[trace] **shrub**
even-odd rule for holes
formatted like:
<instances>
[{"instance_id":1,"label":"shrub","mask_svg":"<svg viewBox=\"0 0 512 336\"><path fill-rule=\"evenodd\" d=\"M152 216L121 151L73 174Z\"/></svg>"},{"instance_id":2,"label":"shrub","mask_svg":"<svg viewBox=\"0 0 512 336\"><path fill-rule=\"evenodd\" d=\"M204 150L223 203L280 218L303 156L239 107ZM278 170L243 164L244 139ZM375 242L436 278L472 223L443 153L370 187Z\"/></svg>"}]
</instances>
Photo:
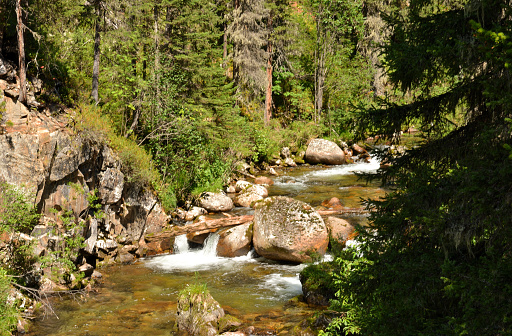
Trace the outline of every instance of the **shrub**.
<instances>
[{"instance_id":1,"label":"shrub","mask_svg":"<svg viewBox=\"0 0 512 336\"><path fill-rule=\"evenodd\" d=\"M15 306L12 303L8 302L9 296L11 289L11 279L8 275L6 270L0 267L0 330L0 336L10 336L12 331L16 325L18 317L18 313Z\"/></svg>"}]
</instances>

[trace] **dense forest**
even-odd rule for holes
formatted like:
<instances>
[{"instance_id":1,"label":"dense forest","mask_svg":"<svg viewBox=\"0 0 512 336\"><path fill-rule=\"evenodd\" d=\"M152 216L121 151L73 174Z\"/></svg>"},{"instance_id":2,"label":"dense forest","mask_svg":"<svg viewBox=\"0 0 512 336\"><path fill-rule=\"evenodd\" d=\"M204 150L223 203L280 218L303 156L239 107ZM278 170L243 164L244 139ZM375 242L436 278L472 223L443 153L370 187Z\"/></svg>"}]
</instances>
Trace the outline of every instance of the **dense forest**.
<instances>
[{"instance_id":1,"label":"dense forest","mask_svg":"<svg viewBox=\"0 0 512 336\"><path fill-rule=\"evenodd\" d=\"M221 188L242 158L259 165L271 161L282 146L289 146L294 153L304 149L309 139L322 135L337 141L355 141L378 137L387 144L399 143L401 132L413 126L422 132L422 142L401 156L391 150L381 154L391 167L367 178L380 178L392 191L383 199L366 202L371 214L368 226L358 228L358 246L339 253L329 265L317 268L328 277L326 286L337 294L330 307L342 313L321 335L512 335L512 215L511 67L512 57L510 2L496 0L408 1L342 0L92 0L0 0L0 56L18 69L20 82L40 89L37 97L21 94L19 99L36 108L49 107L56 115L69 111L70 124L89 136L105 140L120 153L128 177L153 187L168 210L202 192Z\"/></svg>"},{"instance_id":2,"label":"dense forest","mask_svg":"<svg viewBox=\"0 0 512 336\"><path fill-rule=\"evenodd\" d=\"M23 24L24 48L28 78L43 80L44 86L37 103L73 105L81 112L81 118L89 120L84 116L99 114L116 134L128 139L149 153L157 173L136 172L137 177L154 184L170 208L205 189L220 187L237 159L246 158L257 163L269 160L284 145L291 145L294 151L302 149L311 136L327 134L336 137L353 130L354 120L350 108L353 100L368 101L372 94L372 64L369 59L371 39L364 37L363 1L307 1L299 2L279 1L93 1L84 3L76 1L18 1L22 12L17 21L15 2L6 0L2 6L1 47L2 55L17 65L18 59L17 25Z\"/></svg>"}]
</instances>

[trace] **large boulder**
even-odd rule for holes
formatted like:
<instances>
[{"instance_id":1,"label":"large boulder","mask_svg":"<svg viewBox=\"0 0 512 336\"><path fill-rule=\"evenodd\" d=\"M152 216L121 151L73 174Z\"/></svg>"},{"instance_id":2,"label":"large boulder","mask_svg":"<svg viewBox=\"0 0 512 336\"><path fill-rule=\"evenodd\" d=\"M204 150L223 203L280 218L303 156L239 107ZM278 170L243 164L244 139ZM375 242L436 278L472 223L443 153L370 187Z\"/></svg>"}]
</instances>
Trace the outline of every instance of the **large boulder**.
<instances>
[{"instance_id":1,"label":"large boulder","mask_svg":"<svg viewBox=\"0 0 512 336\"><path fill-rule=\"evenodd\" d=\"M226 315L218 302L210 295L208 291L198 291L199 284L194 286L190 286L180 293L178 300L176 325L179 331L185 331L192 336L214 336L218 334L219 321Z\"/></svg>"},{"instance_id":2,"label":"large boulder","mask_svg":"<svg viewBox=\"0 0 512 336\"><path fill-rule=\"evenodd\" d=\"M234 227L228 228L223 229L219 231L219 240L217 246L217 256L224 257L235 257L247 255L248 252L250 252L252 239L253 235L252 230L252 222L247 224L239 225Z\"/></svg>"},{"instance_id":3,"label":"large boulder","mask_svg":"<svg viewBox=\"0 0 512 336\"><path fill-rule=\"evenodd\" d=\"M325 254L328 244L328 234L327 229L320 215L308 204L291 198L280 196L274 196L266 199L257 203L255 207L253 235L253 242L256 252L262 256L274 260L278 260L294 262L298 263L312 261L313 258Z\"/></svg>"},{"instance_id":4,"label":"large boulder","mask_svg":"<svg viewBox=\"0 0 512 336\"><path fill-rule=\"evenodd\" d=\"M305 161L311 164L317 164L340 165L346 163L345 155L342 149L335 143L331 141L323 139L313 139L309 144L304 157Z\"/></svg>"},{"instance_id":5,"label":"large boulder","mask_svg":"<svg viewBox=\"0 0 512 336\"><path fill-rule=\"evenodd\" d=\"M251 207L255 202L263 199L268 196L268 190L264 186L260 185L251 185L244 189L235 197L234 201L235 205L243 207Z\"/></svg>"},{"instance_id":6,"label":"large boulder","mask_svg":"<svg viewBox=\"0 0 512 336\"><path fill-rule=\"evenodd\" d=\"M198 206L199 206L205 209L209 212L215 212L230 211L234 206L233 202L230 197L229 197L224 193L203 192L198 200Z\"/></svg>"}]
</instances>

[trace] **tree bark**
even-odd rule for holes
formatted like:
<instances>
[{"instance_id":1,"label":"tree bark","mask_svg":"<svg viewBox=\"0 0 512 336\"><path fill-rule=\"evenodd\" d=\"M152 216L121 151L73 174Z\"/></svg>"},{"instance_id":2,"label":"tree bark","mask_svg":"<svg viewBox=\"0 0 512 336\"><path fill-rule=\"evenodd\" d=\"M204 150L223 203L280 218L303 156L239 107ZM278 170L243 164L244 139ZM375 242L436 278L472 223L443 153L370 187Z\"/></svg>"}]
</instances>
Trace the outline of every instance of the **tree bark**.
<instances>
[{"instance_id":1,"label":"tree bark","mask_svg":"<svg viewBox=\"0 0 512 336\"><path fill-rule=\"evenodd\" d=\"M18 45L19 67L19 77L20 83L19 96L18 100L23 103L26 103L27 98L26 83L25 51L24 44L24 35L23 37L24 27L22 17L22 9L20 4L20 0L16 0L17 27Z\"/></svg>"},{"instance_id":2,"label":"tree bark","mask_svg":"<svg viewBox=\"0 0 512 336\"><path fill-rule=\"evenodd\" d=\"M153 73L153 77L155 89L155 93L156 111L160 111L161 107L160 102L161 91L160 90L160 68L159 39L159 28L158 24L159 14L159 9L158 5L155 5L154 10L154 42L155 56Z\"/></svg>"},{"instance_id":3,"label":"tree bark","mask_svg":"<svg viewBox=\"0 0 512 336\"><path fill-rule=\"evenodd\" d=\"M101 27L101 8L100 10L101 3L97 2L96 6L97 6L96 10L97 14L95 30L94 50L92 82L92 87L91 96L97 105L99 102L99 92L98 94L99 86L99 77L100 55L100 47L101 37L100 33Z\"/></svg>"},{"instance_id":4,"label":"tree bark","mask_svg":"<svg viewBox=\"0 0 512 336\"><path fill-rule=\"evenodd\" d=\"M223 44L223 58L224 66L226 66L228 51L228 47L227 30L227 24L224 24Z\"/></svg>"},{"instance_id":5,"label":"tree bark","mask_svg":"<svg viewBox=\"0 0 512 336\"><path fill-rule=\"evenodd\" d=\"M264 121L265 127L269 125L272 114L271 108L272 106L272 76L273 72L272 61L272 41L269 39L267 46L268 59L267 60L267 86L266 91L265 110ZM270 21L269 25L271 30L272 24L272 20L270 17Z\"/></svg>"},{"instance_id":6,"label":"tree bark","mask_svg":"<svg viewBox=\"0 0 512 336\"><path fill-rule=\"evenodd\" d=\"M184 234L192 232L197 232L224 227L231 226L239 225L247 223L253 220L254 216L250 215L245 215L243 216L231 217L227 218L213 219L207 219L207 220L191 224L184 226L174 226L169 230L154 234L145 238L148 242L161 240L161 239L169 237L175 237Z\"/></svg>"},{"instance_id":7,"label":"tree bark","mask_svg":"<svg viewBox=\"0 0 512 336\"><path fill-rule=\"evenodd\" d=\"M0 0L0 57L2 57L3 51L3 38L5 34L6 24L6 14L7 8L6 10L7 5L6 1L2 0Z\"/></svg>"}]
</instances>

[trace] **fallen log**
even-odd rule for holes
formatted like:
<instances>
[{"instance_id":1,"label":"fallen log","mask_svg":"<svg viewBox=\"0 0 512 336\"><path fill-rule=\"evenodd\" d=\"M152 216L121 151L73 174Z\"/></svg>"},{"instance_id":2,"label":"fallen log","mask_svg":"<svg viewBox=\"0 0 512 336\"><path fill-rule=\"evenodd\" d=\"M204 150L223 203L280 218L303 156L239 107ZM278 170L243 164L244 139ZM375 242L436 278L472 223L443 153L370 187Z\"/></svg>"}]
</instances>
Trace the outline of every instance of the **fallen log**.
<instances>
[{"instance_id":1,"label":"fallen log","mask_svg":"<svg viewBox=\"0 0 512 336\"><path fill-rule=\"evenodd\" d=\"M253 220L254 216L252 215L246 215L242 216L230 217L214 219L208 219L187 225L183 226L174 226L167 230L157 233L145 236L146 242L160 241L163 239L175 237L183 234L187 234L193 232L198 232L202 233L213 232L219 228L239 225L247 223ZM338 215L355 214L360 215L369 213L369 211L363 208L342 208L344 209L330 210L322 210L316 211L323 217L327 216Z\"/></svg>"},{"instance_id":2,"label":"fallen log","mask_svg":"<svg viewBox=\"0 0 512 336\"><path fill-rule=\"evenodd\" d=\"M343 209L323 210L319 210L317 211L320 216L343 215L346 214L359 214L357 215L363 214L367 214L370 212L364 208L341 208Z\"/></svg>"},{"instance_id":3,"label":"fallen log","mask_svg":"<svg viewBox=\"0 0 512 336\"><path fill-rule=\"evenodd\" d=\"M169 238L174 237L192 232L203 231L207 232L208 231L214 229L244 224L252 221L254 216L250 215L243 215L245 216L230 217L226 218L212 219L208 219L187 225L183 226L175 226L167 230L161 232L146 236L145 239L148 242L156 241L161 240L165 238Z\"/></svg>"}]
</instances>

